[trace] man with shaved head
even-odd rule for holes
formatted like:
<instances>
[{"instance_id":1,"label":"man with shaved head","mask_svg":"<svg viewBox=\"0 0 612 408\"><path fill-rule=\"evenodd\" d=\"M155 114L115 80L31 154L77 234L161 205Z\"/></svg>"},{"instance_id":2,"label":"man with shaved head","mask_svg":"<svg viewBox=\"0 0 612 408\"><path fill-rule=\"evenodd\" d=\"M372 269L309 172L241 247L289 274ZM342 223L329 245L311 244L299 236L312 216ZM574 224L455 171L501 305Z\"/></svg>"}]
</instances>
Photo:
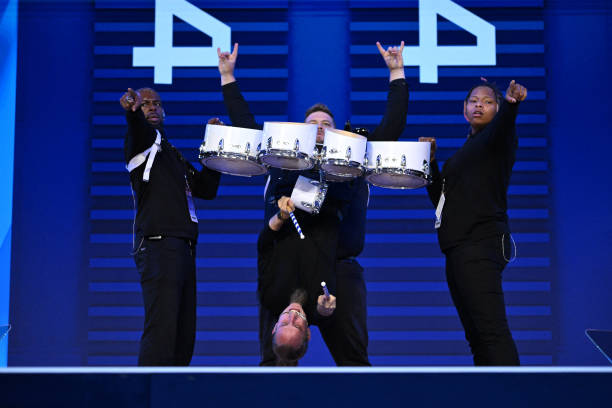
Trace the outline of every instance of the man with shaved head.
<instances>
[{"instance_id":1,"label":"man with shaved head","mask_svg":"<svg viewBox=\"0 0 612 408\"><path fill-rule=\"evenodd\" d=\"M206 168L198 171L168 142L163 125L165 114L159 94L151 88L129 89L120 99L120 103L126 114L127 130L124 145L125 160L129 171L136 209L134 228L133 253L140 277L145 311L144 331L141 338L138 364L148 366L189 365L192 357L195 340L196 306L195 252L198 233L198 222L192 196L213 200L218 189L220 174Z\"/></svg>"}]
</instances>

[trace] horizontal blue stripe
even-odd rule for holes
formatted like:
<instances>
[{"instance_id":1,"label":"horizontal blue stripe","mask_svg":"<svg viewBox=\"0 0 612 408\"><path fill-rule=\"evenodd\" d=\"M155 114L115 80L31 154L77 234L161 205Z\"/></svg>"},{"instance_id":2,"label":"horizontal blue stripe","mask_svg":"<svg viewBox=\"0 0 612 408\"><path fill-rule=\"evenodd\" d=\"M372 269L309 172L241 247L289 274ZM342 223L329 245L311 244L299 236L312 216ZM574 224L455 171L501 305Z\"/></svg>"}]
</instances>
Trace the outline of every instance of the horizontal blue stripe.
<instances>
[{"instance_id":1,"label":"horizontal blue stripe","mask_svg":"<svg viewBox=\"0 0 612 408\"><path fill-rule=\"evenodd\" d=\"M370 233L366 235L366 243L372 244L389 243L437 243L437 234L433 233L411 234L380 234ZM257 234L221 234L200 234L198 238L198 243L203 244L255 244L257 240ZM103 244L123 244L132 243L133 238L132 234L90 234L90 243ZM550 233L516 233L512 235L517 243L545 243L550 242Z\"/></svg>"},{"instance_id":2,"label":"horizontal blue stripe","mask_svg":"<svg viewBox=\"0 0 612 408\"><path fill-rule=\"evenodd\" d=\"M166 102L223 101L223 97L221 92L214 91L212 92L160 92L162 99ZM412 91L409 98L414 101L461 101L465 98L466 92L462 91ZM288 92L248 92L241 92L247 101L288 101ZM388 94L387 92L351 92L351 101L386 101ZM96 102L118 102L118 92L95 92L93 99ZM546 100L546 91L533 91L529 90L529 100Z\"/></svg>"},{"instance_id":3,"label":"horizontal blue stripe","mask_svg":"<svg viewBox=\"0 0 612 408\"><path fill-rule=\"evenodd\" d=\"M490 77L509 77L513 78L532 77L543 77L547 74L545 68L541 67L489 67L485 66L476 68L462 67L443 67L438 67L438 76L451 78L456 77L462 77L477 78L481 76ZM387 68L350 68L350 76L353 78L362 78L389 77L389 71ZM405 74L407 78L418 78L420 75L419 68L405 67Z\"/></svg>"},{"instance_id":4,"label":"horizontal blue stripe","mask_svg":"<svg viewBox=\"0 0 612 408\"><path fill-rule=\"evenodd\" d=\"M95 173L111 173L115 172L124 173L127 171L124 162L92 162L91 170ZM251 191L252 186L220 186L220 195L263 195L263 187L255 191ZM129 195L129 188L126 186L92 186L91 195ZM541 172L549 170L547 162L519 162L514 163L514 171L531 172ZM374 195L397 195L400 193L391 191L392 192L373 194ZM545 186L529 186L539 188L543 191L547 191ZM193 165L198 169L199 163L193 161ZM439 147L450 147L447 145L439 144ZM441 168L443 165L443 161L438 161ZM116 190L116 188L121 188L121 190Z\"/></svg>"},{"instance_id":5,"label":"horizontal blue stripe","mask_svg":"<svg viewBox=\"0 0 612 408\"><path fill-rule=\"evenodd\" d=\"M415 124L420 125L455 125L466 124L465 117L461 114L444 115L424 114L417 115L407 115L407 124L411 125ZM519 114L516 121L519 124L547 124L547 116L544 114ZM380 123L382 116L380 115L352 115L350 119L352 123L359 124L376 125ZM123 122L126 119L119 117ZM96 118L94 115L94 123Z\"/></svg>"},{"instance_id":6,"label":"horizontal blue stripe","mask_svg":"<svg viewBox=\"0 0 612 408\"><path fill-rule=\"evenodd\" d=\"M286 55L288 52L288 45L240 45L240 54L245 55ZM134 48L140 48L140 47L129 45L98 45L94 47L94 55L132 55ZM143 47L146 48L153 48L151 47Z\"/></svg>"},{"instance_id":7,"label":"horizontal blue stripe","mask_svg":"<svg viewBox=\"0 0 612 408\"><path fill-rule=\"evenodd\" d=\"M454 365L461 366L473 366L473 359L471 355L462 355L464 356L453 355L377 355L370 353L369 356L370 363L375 366L450 366ZM534 365L553 365L553 360L551 355L521 355L520 358L521 365L525 366Z\"/></svg>"},{"instance_id":8,"label":"horizontal blue stripe","mask_svg":"<svg viewBox=\"0 0 612 408\"><path fill-rule=\"evenodd\" d=\"M257 366L261 360L258 354L252 355L240 355L236 356L218 355L194 355L191 361L191 366ZM87 364L90 366L133 366L137 365L138 356L136 354L132 355L87 355Z\"/></svg>"},{"instance_id":9,"label":"horizontal blue stripe","mask_svg":"<svg viewBox=\"0 0 612 408\"><path fill-rule=\"evenodd\" d=\"M289 7L289 0L260 0L256 1L248 0L206 0L206 9L266 9L271 8L284 9ZM465 8L494 8L507 7L511 8L534 7L543 7L543 0L461 0L456 2ZM349 4L350 8L415 8L419 5L417 0L351 0ZM152 9L153 5L152 0L95 0L95 9Z\"/></svg>"},{"instance_id":10,"label":"horizontal blue stripe","mask_svg":"<svg viewBox=\"0 0 612 408\"><path fill-rule=\"evenodd\" d=\"M465 119L462 114L442 115L418 114L420 115L407 115L407 124L410 125L416 124L421 125L457 125L466 124ZM198 125L205 126L210 116L200 115L172 115L165 118L165 124L170 126L175 125ZM121 115L94 115L92 124L99 126L120 126L125 125L125 118ZM547 116L544 114L522 114L517 117L517 124L547 124ZM352 123L367 125L376 125L380 123L382 115L352 115L350 119ZM286 115L270 116L256 116L256 120L260 123L267 121L289 121Z\"/></svg>"},{"instance_id":11,"label":"horizontal blue stripe","mask_svg":"<svg viewBox=\"0 0 612 408\"><path fill-rule=\"evenodd\" d=\"M206 125L211 116L199 115L168 115L166 118L164 123L169 126L176 125L199 125L203 127ZM92 124L99 126L109 125L112 126L121 126L125 125L125 118L121 115L104 116L100 115L94 115ZM255 120L261 123L268 121L281 121L285 122L288 120L286 115L281 115L275 116L269 115L267 116L256 116Z\"/></svg>"},{"instance_id":12,"label":"horizontal blue stripe","mask_svg":"<svg viewBox=\"0 0 612 408\"><path fill-rule=\"evenodd\" d=\"M370 362L375 366L473 366L473 360L471 355L383 355L370 353L369 358ZM226 355L199 355L195 354L191 361L191 366L257 366L260 361L259 354L251 355L228 356ZM89 355L87 358L87 364L91 366L135 366L139 357L135 354L133 355ZM553 364L552 355L530 355L521 355L520 359L523 366L537 365L548 366Z\"/></svg>"},{"instance_id":13,"label":"horizontal blue stripe","mask_svg":"<svg viewBox=\"0 0 612 408\"><path fill-rule=\"evenodd\" d=\"M124 139L122 138L104 139L96 138L92 139L92 148L109 149L119 149L123 150ZM532 148L537 147L547 147L547 139L543 137L534 138L522 137L524 138L519 137L519 147L528 147ZM437 144L439 148L459 148L464 144L466 139L461 137L455 138L437 138ZM194 139L177 139L171 138L170 140L177 148L190 148L197 149L200 145L200 140ZM380 115L378 123L383 118ZM467 123L465 129L467 137ZM122 155L118 155L117 157L122 157ZM402 141L410 141L406 139Z\"/></svg>"},{"instance_id":14,"label":"horizontal blue stripe","mask_svg":"<svg viewBox=\"0 0 612 408\"><path fill-rule=\"evenodd\" d=\"M419 31L419 23L416 21L382 21L380 22L350 22L350 31ZM95 32L154 32L154 22L97 22L94 26ZM231 31L270 32L286 32L289 28L288 22L230 22L224 21L223 23L231 27ZM544 30L544 21L487 21L494 25L497 30L512 31ZM173 26L173 32L187 32L198 31L195 27L183 22L175 22ZM438 31L464 31L461 27L449 22L438 22L437 27Z\"/></svg>"},{"instance_id":15,"label":"horizontal blue stripe","mask_svg":"<svg viewBox=\"0 0 612 408\"><path fill-rule=\"evenodd\" d=\"M544 0L455 0L454 2L465 8L494 8L507 7L511 8L534 7L544 7ZM357 8L369 7L377 9L385 7L392 8L418 8L418 0L350 0L350 8Z\"/></svg>"},{"instance_id":16,"label":"horizontal blue stripe","mask_svg":"<svg viewBox=\"0 0 612 408\"><path fill-rule=\"evenodd\" d=\"M227 210L208 209L196 211L199 220L262 220L263 209L259 210ZM423 210L408 209L400 210L378 210L374 209L368 211L367 216L368 220L376 220L433 219L434 215L433 209ZM130 220L134 218L133 210L92 210L90 213L90 219L95 220ZM510 219L547 219L549 215L548 209L510 209L508 212Z\"/></svg>"},{"instance_id":17,"label":"horizontal blue stripe","mask_svg":"<svg viewBox=\"0 0 612 408\"><path fill-rule=\"evenodd\" d=\"M410 91L410 101L463 101L466 96L466 91ZM388 96L388 92L378 92L374 91L370 92L365 92L357 91L350 94L351 101L386 101ZM546 100L546 91L535 91L529 90L529 100ZM113 97L112 102L117 100L116 94L112 94ZM166 94L162 94L165 98Z\"/></svg>"},{"instance_id":18,"label":"horizontal blue stripe","mask_svg":"<svg viewBox=\"0 0 612 408\"><path fill-rule=\"evenodd\" d=\"M382 32L387 31L419 31L419 23L415 21L370 21L368 22L350 22L350 31L378 31ZM487 21L494 25L497 30L510 31L544 30L544 21ZM464 31L461 27L449 22L439 22L437 26L438 31Z\"/></svg>"},{"instance_id":19,"label":"horizontal blue stripe","mask_svg":"<svg viewBox=\"0 0 612 408\"><path fill-rule=\"evenodd\" d=\"M496 54L531 54L544 53L545 48L543 44L496 44ZM350 54L355 55L374 55L378 53L378 51L375 45L350 45ZM407 44L407 46L415 46L411 44Z\"/></svg>"},{"instance_id":20,"label":"horizontal blue stripe","mask_svg":"<svg viewBox=\"0 0 612 408\"><path fill-rule=\"evenodd\" d=\"M375 257L370 258L362 257L358 258L360 264L366 268L372 267L381 268L440 268L444 267L444 257L420 257L416 258L398 257ZM238 258L208 257L206 258L196 258L197 266L201 268L247 268L255 270L257 265L257 258ZM92 257L89 261L90 268L134 268L134 260L130 257L124 257L118 258L114 257L102 258ZM550 259L546 257L519 257L513 262L508 264L508 268L521 267L546 268L550 266Z\"/></svg>"},{"instance_id":21,"label":"horizontal blue stripe","mask_svg":"<svg viewBox=\"0 0 612 408\"><path fill-rule=\"evenodd\" d=\"M162 100L165 102L184 102L217 101L223 101L223 97L221 91L215 91L213 92L160 92ZM288 92L242 92L245 99L249 101L286 101L288 97ZM95 92L93 99L96 102L117 102L119 98L117 92ZM532 92L530 92L530 99L532 96Z\"/></svg>"},{"instance_id":22,"label":"horizontal blue stripe","mask_svg":"<svg viewBox=\"0 0 612 408\"><path fill-rule=\"evenodd\" d=\"M370 341L465 341L465 335L463 331L408 331L404 330L398 331L382 331L370 330L368 333ZM257 331L196 331L196 341L259 341ZM88 331L88 341L139 341L142 334L142 331ZM520 341L547 341L552 339L552 332L545 330L514 330L512 333L514 339Z\"/></svg>"},{"instance_id":23,"label":"horizontal blue stripe","mask_svg":"<svg viewBox=\"0 0 612 408\"><path fill-rule=\"evenodd\" d=\"M127 69L94 69L94 78L110 79L113 78L145 78L149 79L153 77L153 68L131 68ZM288 78L288 69L284 68L236 68L235 73L236 77L241 78ZM217 67L209 67L207 68L183 68L173 70L173 78L219 78L219 73Z\"/></svg>"},{"instance_id":24,"label":"horizontal blue stripe","mask_svg":"<svg viewBox=\"0 0 612 408\"><path fill-rule=\"evenodd\" d=\"M288 7L288 0L259 0L255 1L249 0L205 0L206 9L235 9L261 9L278 8L283 9ZM153 0L95 0L95 9L147 9L151 10L154 8L154 4Z\"/></svg>"},{"instance_id":25,"label":"horizontal blue stripe","mask_svg":"<svg viewBox=\"0 0 612 408\"><path fill-rule=\"evenodd\" d=\"M456 309L452 306L373 306L368 308L368 316L372 317L413 316L456 316ZM210 316L247 317L258 315L258 307L254 306L227 306L223 307L205 306L197 306L197 315L201 317ZM116 306L117 307L101 306L88 307L88 315L94 317L139 317L144 316L144 311L142 307ZM552 309L548 306L507 306L507 312L509 316L549 316Z\"/></svg>"},{"instance_id":26,"label":"horizontal blue stripe","mask_svg":"<svg viewBox=\"0 0 612 408\"><path fill-rule=\"evenodd\" d=\"M221 197L234 196L239 196L262 197L263 201L263 186L233 186L221 185L219 189L217 196ZM131 190L129 186L92 186L89 193L93 196L131 196ZM549 194L548 186L542 185L531 186L527 185L510 185L508 195L532 195L536 196ZM428 193L425 189L413 190L409 192L404 190L388 189L376 187L370 189L372 197L385 196L424 196Z\"/></svg>"},{"instance_id":27,"label":"horizontal blue stripe","mask_svg":"<svg viewBox=\"0 0 612 408\"><path fill-rule=\"evenodd\" d=\"M447 292L448 288L446 282L370 282L366 284L368 292ZM256 282L199 282L197 285L197 291L202 293L217 292L226 292L230 293L243 292L248 292L253 293L257 290L257 286ZM96 283L89 283L89 291L102 293L107 292L140 293L141 289L140 284L132 282L98 282ZM504 291L509 292L550 292L550 282L504 282L503 287Z\"/></svg>"},{"instance_id":28,"label":"horizontal blue stripe","mask_svg":"<svg viewBox=\"0 0 612 408\"><path fill-rule=\"evenodd\" d=\"M154 32L154 22L96 22L93 29L97 32ZM232 31L270 32L283 32L288 31L288 22L227 22L222 22L230 27ZM195 27L183 22L175 22L173 25L173 32L183 32L198 31Z\"/></svg>"}]
</instances>

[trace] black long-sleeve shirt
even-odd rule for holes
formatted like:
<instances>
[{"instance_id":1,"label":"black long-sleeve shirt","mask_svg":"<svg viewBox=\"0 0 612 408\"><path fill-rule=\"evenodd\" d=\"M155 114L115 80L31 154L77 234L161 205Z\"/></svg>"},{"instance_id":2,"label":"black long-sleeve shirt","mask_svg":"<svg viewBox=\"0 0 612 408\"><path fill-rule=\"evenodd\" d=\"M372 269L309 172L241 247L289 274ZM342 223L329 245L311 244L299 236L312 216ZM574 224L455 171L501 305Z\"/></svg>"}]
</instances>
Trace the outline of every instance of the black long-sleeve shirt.
<instances>
[{"instance_id":1,"label":"black long-sleeve shirt","mask_svg":"<svg viewBox=\"0 0 612 408\"><path fill-rule=\"evenodd\" d=\"M351 181L342 183L330 183L330 185L343 184L342 191L343 198L349 205L342 207L343 215L340 227L337 254L338 259L357 256L362 252L365 242L365 235L366 213L369 196L369 187L362 176ZM397 141L405 127L408 107L409 92L406 81L402 78L390 82L389 86L385 113L380 123L368 137L368 141ZM241 93L237 82L232 82L222 87L224 101L233 125L239 127L261 129L261 125L257 123ZM287 174L292 173L296 180L298 172L285 171L278 169L270 168L270 180L266 193L266 203L264 215L265 224L277 210L276 203L279 192L290 196L291 191L284 188L278 189L277 186ZM330 193L329 198L336 196L334 187ZM293 183L284 181L283 185L293 187ZM310 178L318 178L317 174L311 173Z\"/></svg>"},{"instance_id":2,"label":"black long-sleeve shirt","mask_svg":"<svg viewBox=\"0 0 612 408\"><path fill-rule=\"evenodd\" d=\"M340 183L329 183L329 189L320 213L314 216L296 209L295 214L307 238L301 241L291 222L286 222L278 233L272 232L266 224L278 209L275 202L283 195L290 196L298 176L302 175L319 180L318 171L292 171L270 168L270 177L265 196L264 227L258 238L258 289L261 305L278 314L288 305L290 294L300 285L307 292L308 298L305 310L309 316L318 316L315 312L317 295L321 293L320 281L325 281L331 292L335 293L335 276L334 269L336 260L360 255L365 242L365 226L369 189L363 177ZM408 88L404 78L390 82L385 115L380 124L367 138L371 141L398 140L405 126L408 101ZM224 99L232 124L240 127L262 129L255 120L240 92L237 81L222 86Z\"/></svg>"},{"instance_id":3,"label":"black long-sleeve shirt","mask_svg":"<svg viewBox=\"0 0 612 408\"><path fill-rule=\"evenodd\" d=\"M161 151L157 152L150 173L149 182L142 181L146 162L133 170L130 174L131 184L135 194L137 209L137 213L135 223L137 236L171 236L196 240L198 235L198 226L190 219L186 190L188 185L193 196L205 199L212 199L216 196L221 173L205 168L201 171L196 170L166 139L164 129L159 129L162 136L161 145ZM155 141L157 136L155 129L146 120L142 111L138 109L136 112L126 111L126 119L128 127L124 143L125 160L127 164L135 156L151 147Z\"/></svg>"},{"instance_id":4,"label":"black long-sleeve shirt","mask_svg":"<svg viewBox=\"0 0 612 408\"><path fill-rule=\"evenodd\" d=\"M483 129L474 135L470 135L464 144L451 158L446 161L440 173L437 161L433 161L431 166L433 182L427 189L431 202L437 206L443 188L445 199L438 236L440 248L444 251L467 241L477 241L481 239L509 232L507 209L507 192L518 145L515 123L518 111L518 103L512 104L504 100L499 111L491 122Z\"/></svg>"}]
</instances>

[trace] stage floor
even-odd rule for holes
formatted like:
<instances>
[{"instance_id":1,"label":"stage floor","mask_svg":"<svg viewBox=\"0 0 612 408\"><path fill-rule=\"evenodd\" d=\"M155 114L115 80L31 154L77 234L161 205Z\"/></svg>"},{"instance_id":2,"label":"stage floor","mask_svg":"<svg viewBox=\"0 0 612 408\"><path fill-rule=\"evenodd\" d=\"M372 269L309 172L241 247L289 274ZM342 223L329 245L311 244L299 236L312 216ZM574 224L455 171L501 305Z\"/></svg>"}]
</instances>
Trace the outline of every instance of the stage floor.
<instances>
[{"instance_id":1,"label":"stage floor","mask_svg":"<svg viewBox=\"0 0 612 408\"><path fill-rule=\"evenodd\" d=\"M612 367L518 367L514 368L436 367L382 367L360 368L346 367L265 368L227 367L149 368L131 367L78 367L64 368L50 367L46 368L1 368L0 373L1 407L106 407L117 408L209 406L222 404L224 408L233 406L252 407L288 402L292 407L335 406L373 406L382 404L386 406L445 407L475 406L502 407L574 407L589 406L595 408L612 406Z\"/></svg>"}]
</instances>

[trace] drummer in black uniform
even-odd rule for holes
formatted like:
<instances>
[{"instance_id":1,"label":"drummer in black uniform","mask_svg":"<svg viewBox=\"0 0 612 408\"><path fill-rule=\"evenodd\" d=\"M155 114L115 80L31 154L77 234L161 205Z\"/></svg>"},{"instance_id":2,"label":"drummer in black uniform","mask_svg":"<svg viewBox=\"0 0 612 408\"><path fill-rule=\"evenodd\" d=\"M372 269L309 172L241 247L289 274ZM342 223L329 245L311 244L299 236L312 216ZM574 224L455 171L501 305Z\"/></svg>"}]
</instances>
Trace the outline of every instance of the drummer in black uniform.
<instances>
[{"instance_id":1,"label":"drummer in black uniform","mask_svg":"<svg viewBox=\"0 0 612 408\"><path fill-rule=\"evenodd\" d=\"M307 237L303 241L295 231L282 233L285 251L276 253L271 263L273 268L282 265L286 268L300 267L293 264L297 259L317 259L318 273L326 277L330 292L337 297L336 309L330 317L318 316L309 317L309 323L316 323L327 346L337 365L342 366L370 365L367 350L368 345L366 291L362 268L355 258L362 252L365 240L366 211L369 198L369 189L363 177L358 177L345 182L328 182L329 189L319 215L314 215L298 210L294 213ZM385 115L379 125L367 138L371 141L397 141L405 127L408 101L408 91L405 79L402 55L403 41L400 47L390 47L386 50L377 42L377 47L389 70L390 81ZM233 53L218 51L223 96L233 126L260 129L241 94L234 75L234 70L238 54L238 44L234 45ZM319 180L319 170L300 172L271 168L265 195L265 220L264 235L270 219L278 212L278 202L285 203L291 195L296 179L301 175ZM271 310L264 306L266 299L260 299L260 347L262 359L259 365L277 365L277 358L272 348L273 328L283 310ZM307 111L304 122L318 125L317 142L322 143L325 129L337 127L331 111L324 104L316 104ZM294 228L290 223L285 223L281 229ZM285 305L290 301L288 293ZM318 297L320 293L309 295Z\"/></svg>"}]
</instances>

